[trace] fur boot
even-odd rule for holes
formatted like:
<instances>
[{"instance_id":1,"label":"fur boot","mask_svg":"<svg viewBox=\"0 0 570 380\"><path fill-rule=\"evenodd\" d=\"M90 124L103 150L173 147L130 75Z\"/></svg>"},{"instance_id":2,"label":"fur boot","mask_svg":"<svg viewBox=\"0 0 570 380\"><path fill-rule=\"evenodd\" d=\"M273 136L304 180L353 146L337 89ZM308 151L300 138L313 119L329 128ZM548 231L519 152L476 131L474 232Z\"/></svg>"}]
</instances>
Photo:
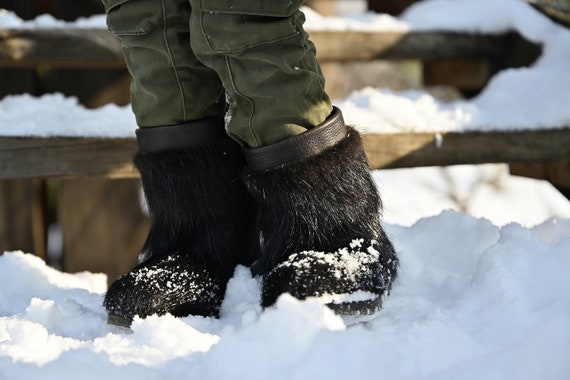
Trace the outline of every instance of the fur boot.
<instances>
[{"instance_id":1,"label":"fur boot","mask_svg":"<svg viewBox=\"0 0 570 380\"><path fill-rule=\"evenodd\" d=\"M262 301L263 306L272 305L280 294L289 293L297 298L318 297L340 314L370 313L380 308L383 295L388 293L397 272L397 256L380 223L380 199L370 174L360 135L354 130L345 126L340 111L335 109L334 114L321 126L272 146L245 151L250 168L246 170L246 182L258 209L259 249L259 267L263 276ZM287 155L281 152L293 149L296 153Z\"/></svg>"},{"instance_id":2,"label":"fur boot","mask_svg":"<svg viewBox=\"0 0 570 380\"><path fill-rule=\"evenodd\" d=\"M240 177L244 162L240 147L228 139L205 145L181 149L140 151L135 158L135 165L140 173L145 195L152 219L152 226L140 257L140 264L111 285L105 297L104 304L108 312L109 322L116 325L129 326L134 316L145 317L154 314L170 313L176 316L196 315L216 316L224 296L226 284L237 264L250 264L253 260L249 246L251 228L254 216L251 206L250 197Z\"/></svg>"}]
</instances>

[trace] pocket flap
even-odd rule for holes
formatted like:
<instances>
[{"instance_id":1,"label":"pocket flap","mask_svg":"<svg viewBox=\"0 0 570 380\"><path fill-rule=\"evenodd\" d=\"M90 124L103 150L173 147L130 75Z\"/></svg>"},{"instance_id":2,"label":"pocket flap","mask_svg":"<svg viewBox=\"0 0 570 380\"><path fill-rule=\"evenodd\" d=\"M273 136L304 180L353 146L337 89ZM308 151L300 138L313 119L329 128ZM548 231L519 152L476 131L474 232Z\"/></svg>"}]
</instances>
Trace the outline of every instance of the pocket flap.
<instances>
[{"instance_id":1,"label":"pocket flap","mask_svg":"<svg viewBox=\"0 0 570 380\"><path fill-rule=\"evenodd\" d=\"M108 12L112 9L125 3L131 0L102 0L103 3L105 8L105 11Z\"/></svg>"},{"instance_id":2,"label":"pocket flap","mask_svg":"<svg viewBox=\"0 0 570 380\"><path fill-rule=\"evenodd\" d=\"M238 14L273 17L291 17L299 8L303 4L304 0L224 0L210 1L206 0L201 2L203 11L231 14Z\"/></svg>"}]
</instances>

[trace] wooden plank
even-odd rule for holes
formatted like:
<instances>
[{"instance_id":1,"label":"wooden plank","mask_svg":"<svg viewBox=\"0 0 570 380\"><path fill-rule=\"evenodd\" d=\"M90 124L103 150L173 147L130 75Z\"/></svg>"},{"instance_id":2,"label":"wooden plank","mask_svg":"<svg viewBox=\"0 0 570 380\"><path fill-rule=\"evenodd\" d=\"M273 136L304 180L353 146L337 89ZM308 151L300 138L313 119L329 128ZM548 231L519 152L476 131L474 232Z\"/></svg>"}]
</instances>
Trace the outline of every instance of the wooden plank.
<instances>
[{"instance_id":1,"label":"wooden plank","mask_svg":"<svg viewBox=\"0 0 570 380\"><path fill-rule=\"evenodd\" d=\"M570 129L539 130L541 131L479 132L419 133L375 134L367 134L363 137L365 149L372 169L378 169L427 166L444 166L462 164L474 164L508 162L536 162L556 160L570 160Z\"/></svg>"},{"instance_id":2,"label":"wooden plank","mask_svg":"<svg viewBox=\"0 0 570 380\"><path fill-rule=\"evenodd\" d=\"M512 39L507 35L487 35L446 32L376 32L354 31L315 31L309 31L311 40L316 44L318 57L322 61L345 61L383 59L441 59L458 57L469 58L491 58L503 55ZM41 64L55 67L108 68L125 66L119 42L104 29L62 28L64 29L0 29L0 66L9 67L33 67Z\"/></svg>"},{"instance_id":3,"label":"wooden plank","mask_svg":"<svg viewBox=\"0 0 570 380\"><path fill-rule=\"evenodd\" d=\"M333 61L321 62L321 69L326 80L325 85L325 90L332 99L345 99L354 91L358 91L366 87L379 88L386 88L396 91L403 91L412 88L421 88L423 85L423 66L420 61L412 60L401 60L397 62L390 62L378 60L372 61L334 62Z\"/></svg>"},{"instance_id":4,"label":"wooden plank","mask_svg":"<svg viewBox=\"0 0 570 380\"><path fill-rule=\"evenodd\" d=\"M551 162L529 163L512 163L509 165L511 174L526 177L546 180L556 186L570 189L570 161L555 161Z\"/></svg>"},{"instance_id":5,"label":"wooden plank","mask_svg":"<svg viewBox=\"0 0 570 380\"><path fill-rule=\"evenodd\" d=\"M102 176L110 178L129 178L137 176L132 164L132 158L137 148L137 144L135 138L75 138L71 137L57 138L25 137L26 138L0 137L0 178L30 178Z\"/></svg>"},{"instance_id":6,"label":"wooden plank","mask_svg":"<svg viewBox=\"0 0 570 380\"><path fill-rule=\"evenodd\" d=\"M38 92L38 83L37 72L33 69L2 68L0 68L0 99L1 99L8 95L27 93L35 96Z\"/></svg>"},{"instance_id":7,"label":"wooden plank","mask_svg":"<svg viewBox=\"0 0 570 380\"><path fill-rule=\"evenodd\" d=\"M334 0L305 0L305 5L321 15L326 16L337 16L337 7Z\"/></svg>"},{"instance_id":8,"label":"wooden plank","mask_svg":"<svg viewBox=\"0 0 570 380\"><path fill-rule=\"evenodd\" d=\"M93 15L104 14L105 10L102 0L75 0L71 1L67 0L47 0L50 4L50 13L57 19L72 21L77 19L80 17L88 17ZM42 14L38 12L37 14Z\"/></svg>"},{"instance_id":9,"label":"wooden plank","mask_svg":"<svg viewBox=\"0 0 570 380\"><path fill-rule=\"evenodd\" d=\"M139 180L133 179L110 180L102 178L91 178L87 179L66 179L61 181L58 208L59 219L63 233L63 244L62 267L67 272L89 271L106 273L110 282L122 274L127 272L136 264L138 255L146 238L150 225L150 220L141 212Z\"/></svg>"},{"instance_id":10,"label":"wooden plank","mask_svg":"<svg viewBox=\"0 0 570 380\"><path fill-rule=\"evenodd\" d=\"M538 162L558 160L570 160L570 128L530 131L511 131L427 133L418 132L381 134L364 134L364 143L372 169L407 167L489 163L496 162ZM79 177L100 176L112 178L131 178L137 176L131 162L137 148L135 138L112 139L92 138L48 138L28 137L24 138L0 137L0 178L36 178L81 176Z\"/></svg>"},{"instance_id":11,"label":"wooden plank","mask_svg":"<svg viewBox=\"0 0 570 380\"><path fill-rule=\"evenodd\" d=\"M34 253L45 261L48 259L47 256L48 230L47 232L48 222L47 187L45 181L41 179L35 179L31 180L33 192L31 202L31 210L32 230L34 246Z\"/></svg>"},{"instance_id":12,"label":"wooden plank","mask_svg":"<svg viewBox=\"0 0 570 380\"><path fill-rule=\"evenodd\" d=\"M492 74L488 60L470 60L458 58L444 60L428 60L424 62L423 68L424 86L437 85L452 86L461 90L470 89L480 89L485 87Z\"/></svg>"},{"instance_id":13,"label":"wooden plank","mask_svg":"<svg viewBox=\"0 0 570 380\"><path fill-rule=\"evenodd\" d=\"M60 28L62 29L0 29L0 66L9 67L34 67L38 65L45 65L57 67L108 68L124 67L124 62L119 42L106 30L101 29Z\"/></svg>"},{"instance_id":14,"label":"wooden plank","mask_svg":"<svg viewBox=\"0 0 570 380\"><path fill-rule=\"evenodd\" d=\"M317 49L317 56L320 61L345 61L383 59L420 59L475 58L493 58L500 57L504 52L506 46L509 42L509 35L487 35L446 32L385 32L335 31L310 31L310 38L314 43Z\"/></svg>"},{"instance_id":15,"label":"wooden plank","mask_svg":"<svg viewBox=\"0 0 570 380\"><path fill-rule=\"evenodd\" d=\"M368 9L374 11L378 13L387 13L391 15L400 15L405 9L418 0L368 0Z\"/></svg>"},{"instance_id":16,"label":"wooden plank","mask_svg":"<svg viewBox=\"0 0 570 380\"><path fill-rule=\"evenodd\" d=\"M18 180L0 180L0 254L5 251L20 250L30 253L34 253L35 248L34 243L33 218L34 194L34 181L17 179Z\"/></svg>"}]
</instances>

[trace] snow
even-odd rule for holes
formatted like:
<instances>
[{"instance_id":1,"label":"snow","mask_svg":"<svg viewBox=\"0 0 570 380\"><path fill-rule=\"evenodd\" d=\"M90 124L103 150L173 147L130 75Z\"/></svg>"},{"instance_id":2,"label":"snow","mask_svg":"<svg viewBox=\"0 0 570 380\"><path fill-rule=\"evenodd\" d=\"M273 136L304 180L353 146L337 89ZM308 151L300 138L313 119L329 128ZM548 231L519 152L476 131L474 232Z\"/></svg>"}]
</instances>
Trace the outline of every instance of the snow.
<instances>
[{"instance_id":1,"label":"snow","mask_svg":"<svg viewBox=\"0 0 570 380\"><path fill-rule=\"evenodd\" d=\"M105 28L106 26L105 15L96 15L86 18L80 18L72 22L68 22L56 19L52 16L48 14L44 14L37 17L35 19L26 21L17 16L15 13L5 9L0 9L0 28L34 29L55 29L72 27L83 28Z\"/></svg>"},{"instance_id":2,"label":"snow","mask_svg":"<svg viewBox=\"0 0 570 380\"><path fill-rule=\"evenodd\" d=\"M125 379L341 379L366 378L409 379L569 379L570 323L570 203L547 183L510 176L503 164L441 168L421 168L374 172L383 197L385 226L400 256L399 276L381 311L366 318L341 318L315 300L300 302L284 294L275 306L264 311L260 306L260 279L252 276L248 268L238 267L228 286L220 318L155 316L134 321L131 331L107 325L101 302L107 286L105 275L89 273L70 274L56 271L31 254L9 252L0 257L0 379L120 378ZM421 1L399 19L368 14L334 19L319 19L308 13L308 24L316 28L406 30L466 30L486 32L517 30L545 46L544 55L530 68L505 71L497 75L483 93L473 100L445 104L422 92L391 92L380 89L364 89L339 102L347 120L369 130L377 124L381 130L468 130L472 128L535 128L569 126L569 76L562 70L570 56L569 34L518 0ZM27 95L9 96L0 101L0 135L63 135L132 137L136 126L129 109L110 105L98 110L85 110L75 99L53 94L37 98ZM25 22L9 12L0 10L0 27L37 28L75 25L44 17ZM101 17L79 22L102 28Z\"/></svg>"},{"instance_id":3,"label":"snow","mask_svg":"<svg viewBox=\"0 0 570 380\"><path fill-rule=\"evenodd\" d=\"M108 375L125 379L187 378L214 379L374 378L380 375L389 379L412 378L441 379L468 378L565 379L570 372L566 354L570 348L570 298L567 293L570 286L570 221L556 232L543 226L530 229L513 223L499 228L488 221L452 211L448 211L434 217L422 219L410 227L389 225L388 230L398 250L401 262L399 278L382 310L365 321L344 320L316 301L298 301L287 295L281 297L275 307L263 311L259 305L259 278L252 278L249 269L240 266L229 284L220 319L193 317L177 319L170 316L135 319L131 332L107 325L101 299L106 284L104 276L84 273L73 275L56 272L34 256L17 252L7 253L0 257L0 269L4 283L1 290L0 333L0 376L4 379L80 377L90 380Z\"/></svg>"},{"instance_id":4,"label":"snow","mask_svg":"<svg viewBox=\"0 0 570 380\"><path fill-rule=\"evenodd\" d=\"M120 107L111 103L97 109L86 109L75 97L67 97L57 93L35 97L28 94L6 96L0 102L0 136L31 136L48 137L52 136L114 137L135 137L136 122L129 106Z\"/></svg>"},{"instance_id":5,"label":"snow","mask_svg":"<svg viewBox=\"0 0 570 380\"><path fill-rule=\"evenodd\" d=\"M436 167L417 168L377 171L372 173L378 184L384 205L383 219L388 223L406 226L410 226L419 219L437 215L443 210L451 209L486 219L499 226L515 222L527 227L532 227L554 217L564 219L570 218L570 202L548 182L509 175L508 165L461 165L442 168Z\"/></svg>"}]
</instances>

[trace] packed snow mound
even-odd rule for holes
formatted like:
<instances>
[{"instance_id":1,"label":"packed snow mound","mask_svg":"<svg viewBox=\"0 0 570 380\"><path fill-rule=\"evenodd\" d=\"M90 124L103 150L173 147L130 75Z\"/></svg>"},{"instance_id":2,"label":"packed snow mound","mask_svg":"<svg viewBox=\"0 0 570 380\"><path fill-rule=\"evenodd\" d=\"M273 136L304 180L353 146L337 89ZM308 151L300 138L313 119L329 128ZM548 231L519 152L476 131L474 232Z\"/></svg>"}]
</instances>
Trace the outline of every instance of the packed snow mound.
<instances>
[{"instance_id":1,"label":"packed snow mound","mask_svg":"<svg viewBox=\"0 0 570 380\"><path fill-rule=\"evenodd\" d=\"M0 377L7 380L29 378L56 379L66 378L99 379L109 376L125 379L184 379L189 377L204 379L304 379L308 378L347 379L351 378L430 379L479 379L496 378L529 379L565 379L570 372L567 354L570 349L570 227L570 220L553 220L530 230L514 223L499 228L486 220L448 211L438 216L421 220L410 227L386 226L400 256L399 277L382 310L366 320L342 319L314 300L300 302L287 295L281 297L275 307L263 311L259 305L260 278L253 278L248 268L238 267L229 284L220 319L189 316L180 320L170 316L135 319L131 331L109 326L101 303L105 280L101 274L64 274L47 267L36 256L20 253L7 253L0 257L0 273L3 279L0 309Z\"/></svg>"}]
</instances>

